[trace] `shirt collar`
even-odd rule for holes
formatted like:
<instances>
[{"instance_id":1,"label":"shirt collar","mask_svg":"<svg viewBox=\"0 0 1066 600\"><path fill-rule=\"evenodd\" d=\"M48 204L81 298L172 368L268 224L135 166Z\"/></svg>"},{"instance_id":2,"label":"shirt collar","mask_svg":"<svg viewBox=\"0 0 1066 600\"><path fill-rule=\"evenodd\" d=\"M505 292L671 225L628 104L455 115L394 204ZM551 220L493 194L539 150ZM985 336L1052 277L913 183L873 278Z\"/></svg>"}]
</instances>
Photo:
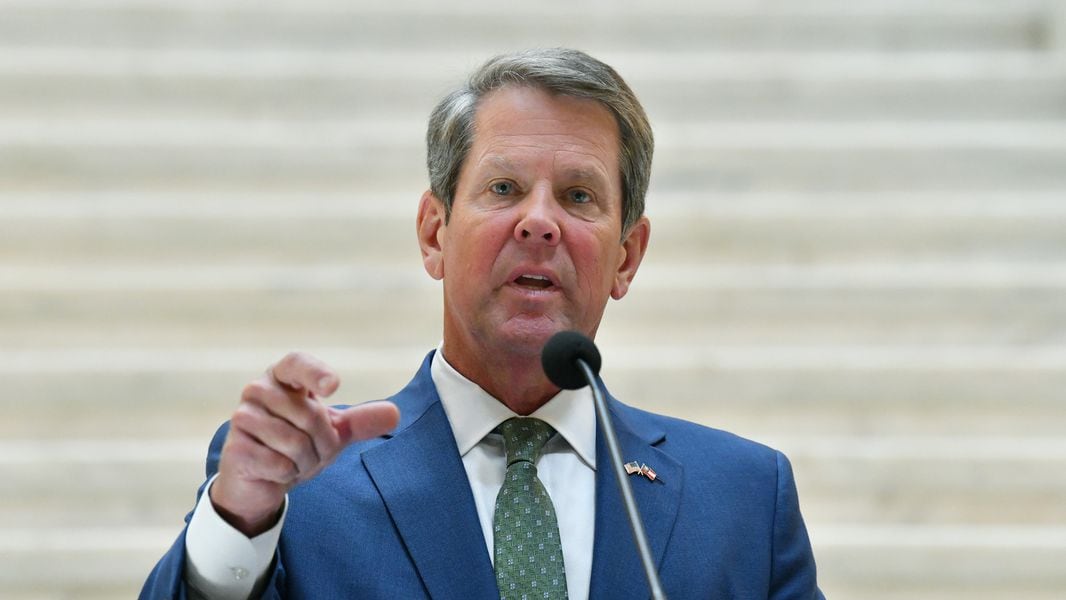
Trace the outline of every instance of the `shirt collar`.
<instances>
[{"instance_id":1,"label":"shirt collar","mask_svg":"<svg viewBox=\"0 0 1066 600\"><path fill-rule=\"evenodd\" d=\"M518 416L505 405L454 369L443 356L440 345L434 355L431 366L431 375L445 412L451 424L460 455L464 456L505 420ZM578 390L562 390L530 416L540 419L552 426L590 468L595 469L595 414L591 391L587 386Z\"/></svg>"}]
</instances>

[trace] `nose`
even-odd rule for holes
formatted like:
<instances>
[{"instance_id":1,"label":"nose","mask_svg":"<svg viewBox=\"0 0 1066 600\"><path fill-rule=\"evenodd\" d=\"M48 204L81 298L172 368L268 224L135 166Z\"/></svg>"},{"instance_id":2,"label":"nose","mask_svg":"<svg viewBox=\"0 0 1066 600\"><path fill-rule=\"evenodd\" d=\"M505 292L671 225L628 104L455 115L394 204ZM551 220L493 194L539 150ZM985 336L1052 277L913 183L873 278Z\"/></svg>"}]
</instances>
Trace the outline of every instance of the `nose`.
<instances>
[{"instance_id":1,"label":"nose","mask_svg":"<svg viewBox=\"0 0 1066 600\"><path fill-rule=\"evenodd\" d=\"M556 213L559 207L549 191L537 191L529 194L519 206L523 211L515 228L515 238L520 242L538 242L553 246L558 244L560 240L560 230Z\"/></svg>"}]
</instances>

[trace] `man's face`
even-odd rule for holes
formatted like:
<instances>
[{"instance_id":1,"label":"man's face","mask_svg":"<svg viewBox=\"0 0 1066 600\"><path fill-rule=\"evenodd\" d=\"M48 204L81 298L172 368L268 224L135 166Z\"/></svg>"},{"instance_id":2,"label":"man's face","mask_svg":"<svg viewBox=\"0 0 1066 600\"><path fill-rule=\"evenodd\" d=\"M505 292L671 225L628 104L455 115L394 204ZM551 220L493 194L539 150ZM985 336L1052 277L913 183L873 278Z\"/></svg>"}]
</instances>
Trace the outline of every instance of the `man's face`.
<instances>
[{"instance_id":1,"label":"man's face","mask_svg":"<svg viewBox=\"0 0 1066 600\"><path fill-rule=\"evenodd\" d=\"M448 360L463 361L458 354L507 353L526 356L538 355L547 339L557 331L573 329L594 337L609 295L620 299L626 292L646 247L650 225L643 218L622 240L622 192L619 165L619 132L613 115L596 101L553 95L536 89L511 85L484 97L476 115L474 142L462 166L449 223L438 222L425 232L427 211L443 220L443 206L429 194L424 198L418 221L427 271L444 281L444 339Z\"/></svg>"}]
</instances>

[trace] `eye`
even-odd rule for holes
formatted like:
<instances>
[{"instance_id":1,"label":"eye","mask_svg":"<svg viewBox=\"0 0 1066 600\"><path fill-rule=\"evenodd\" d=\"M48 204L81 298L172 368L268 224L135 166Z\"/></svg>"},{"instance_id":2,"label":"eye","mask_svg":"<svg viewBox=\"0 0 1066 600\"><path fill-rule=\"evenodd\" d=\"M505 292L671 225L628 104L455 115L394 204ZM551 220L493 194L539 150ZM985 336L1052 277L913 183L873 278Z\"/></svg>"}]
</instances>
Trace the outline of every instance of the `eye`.
<instances>
[{"instance_id":1,"label":"eye","mask_svg":"<svg viewBox=\"0 0 1066 600\"><path fill-rule=\"evenodd\" d=\"M569 199L576 204L586 204L592 202L593 198L591 194L585 190L581 189L573 189L568 192Z\"/></svg>"},{"instance_id":2,"label":"eye","mask_svg":"<svg viewBox=\"0 0 1066 600\"><path fill-rule=\"evenodd\" d=\"M498 181L491 183L489 187L490 191L497 195L504 196L511 194L514 190L514 186L512 182L506 181Z\"/></svg>"}]
</instances>

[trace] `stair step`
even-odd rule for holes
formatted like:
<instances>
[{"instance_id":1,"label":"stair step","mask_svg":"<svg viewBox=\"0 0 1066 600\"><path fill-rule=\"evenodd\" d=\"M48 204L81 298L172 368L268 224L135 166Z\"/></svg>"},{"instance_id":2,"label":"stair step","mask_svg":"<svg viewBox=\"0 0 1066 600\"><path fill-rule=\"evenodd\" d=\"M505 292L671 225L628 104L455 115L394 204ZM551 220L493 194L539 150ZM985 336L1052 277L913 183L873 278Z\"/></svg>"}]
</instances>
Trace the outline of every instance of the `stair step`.
<instances>
[{"instance_id":1,"label":"stair step","mask_svg":"<svg viewBox=\"0 0 1066 600\"><path fill-rule=\"evenodd\" d=\"M956 348L1020 348L1066 342L1057 333L1066 321L1066 278L1058 288L996 286L890 287L722 287L691 285L645 285L638 277L631 294L620 302L611 302L600 335L600 344L728 348L732 346L903 346ZM0 348L24 351L99 348L183 349L191 353L201 349L286 344L344 347L356 343L365 348L408 346L431 343L441 334L440 288L412 264L412 286L380 289L373 284L336 289L310 286L302 289L133 289L97 290L74 287L58 290L6 290L0 298ZM707 273L693 269L692 279Z\"/></svg>"},{"instance_id":2,"label":"stair step","mask_svg":"<svg viewBox=\"0 0 1066 600\"><path fill-rule=\"evenodd\" d=\"M793 436L785 438L762 438L785 452L794 464L807 521L832 529L832 523L891 523L903 527L925 524L932 526L1053 525L1066 519L1066 446L1058 438L877 437L804 438ZM24 528L95 527L180 527L180 518L193 508L196 488L204 481L203 460L209 435L202 442L164 439L4 441L0 473L10 484L0 496L0 530Z\"/></svg>"},{"instance_id":3,"label":"stair step","mask_svg":"<svg viewBox=\"0 0 1066 600\"><path fill-rule=\"evenodd\" d=\"M948 599L977 598L1050 598L1066 589L1066 575L1061 568L1066 556L1066 535L1061 528L1035 527L1031 528L956 526L933 528L911 528L890 525L882 527L827 527L811 532L819 568L819 580L827 597L858 598L927 598ZM817 531L821 531L825 542L820 544Z\"/></svg>"},{"instance_id":4,"label":"stair step","mask_svg":"<svg viewBox=\"0 0 1066 600\"><path fill-rule=\"evenodd\" d=\"M9 265L0 266L0 290L30 292L198 292L211 291L293 293L325 291L332 292L359 290L430 293L438 284L411 267L412 262L358 263L264 264L260 261L228 264L181 263L157 266L135 265ZM643 289L683 291L792 290L941 290L945 289L1058 291L1066 286L1066 267L1059 261L1038 262L976 261L927 262L919 261L825 263L808 265L781 263L734 263L730 264L660 263L650 260L642 268L638 283Z\"/></svg>"},{"instance_id":5,"label":"stair step","mask_svg":"<svg viewBox=\"0 0 1066 600\"><path fill-rule=\"evenodd\" d=\"M73 47L14 47L0 52L0 107L9 118L70 118L91 113L99 118L194 117L235 117L333 119L364 116L424 122L433 103L449 88L458 84L485 54L472 52L408 51L389 52L352 50L147 48L138 50ZM623 72L655 123L701 119L822 119L831 121L869 118L974 120L979 119L1061 119L1066 116L1066 67L1054 54L1030 52L918 52L907 54L864 52L776 52L650 51L642 52L606 52L600 56Z\"/></svg>"},{"instance_id":6,"label":"stair step","mask_svg":"<svg viewBox=\"0 0 1066 600\"><path fill-rule=\"evenodd\" d=\"M482 2L462 8L423 3L390 5L380 9L334 3L305 6L250 4L225 8L186 4L139 3L79 6L21 3L5 10L0 23L0 38L10 44L45 45L58 40L76 40L85 47L152 47L193 45L203 47L306 46L326 48L437 48L441 31L449 34L449 48L475 49L561 45L601 49L620 48L809 49L969 50L1039 48L1054 40L1056 34L1046 17L1049 9L1037 2L1010 7L959 3L931 6L912 3L893 8L881 2L865 6L846 2L821 2L798 8L735 3L719 6L690 3L674 11L633 3L621 9L604 10L600 7L561 3L503 8L497 4ZM588 19L595 19L596 27L588 27Z\"/></svg>"},{"instance_id":7,"label":"stair step","mask_svg":"<svg viewBox=\"0 0 1066 600\"><path fill-rule=\"evenodd\" d=\"M407 260L417 273L418 250L413 227L417 195L405 203L411 214L395 217L303 218L175 218L146 220L137 218L33 219L7 218L0 221L0 257L16 264L30 258L36 264L119 265L185 263L333 263L340 256L353 263L393 265ZM1029 217L889 220L881 218L838 220L788 217L751 219L713 215L653 215L653 241L649 262L666 265L699 257L705 265L740 263L835 263L996 260L1006 262L1043 262L1066 259L1066 215L1036 213Z\"/></svg>"},{"instance_id":8,"label":"stair step","mask_svg":"<svg viewBox=\"0 0 1066 600\"><path fill-rule=\"evenodd\" d=\"M1066 584L1061 565L1066 558L1066 535L1061 528L1012 526L1002 527L949 526L847 525L816 528L812 534L822 590L834 597L867 597L865 590L874 588L873 598L890 598L913 592L920 598L988 598L1003 597L1050 598ZM58 593L85 598L117 589L122 597L134 596L154 563L178 534L176 525L171 532L166 528L107 528L3 530L4 545L0 550L0 576L5 582L5 595L10 598L35 598L46 592L51 597ZM837 595L848 590L863 590L856 596Z\"/></svg>"},{"instance_id":9,"label":"stair step","mask_svg":"<svg viewBox=\"0 0 1066 600\"><path fill-rule=\"evenodd\" d=\"M208 189L173 191L155 189L67 190L0 191L0 215L6 220L37 220L34 227L45 227L53 220L143 220L147 223L174 221L331 221L390 220L403 224L414 219L415 207L423 188L372 188L366 185L357 190L334 190L326 192L282 191L253 186L234 190ZM648 194L647 208L655 223L687 219L774 222L782 219L843 224L873 220L907 226L924 221L938 227L943 222L976 222L1066 218L1066 190L1012 190L955 192L931 190L864 192L803 192L798 190L773 192L720 192L709 196L692 190L672 193L653 189Z\"/></svg>"},{"instance_id":10,"label":"stair step","mask_svg":"<svg viewBox=\"0 0 1066 600\"><path fill-rule=\"evenodd\" d=\"M736 365L664 368L660 366L637 368L614 348L604 343L604 377L612 393L635 406L688 419L758 439L771 434L970 435L1057 435L1066 429L1066 368L1031 369L1023 362L1013 367L949 368L942 365L844 368L827 360L824 365L801 368L788 364ZM157 361L158 367L149 369L112 360L101 367L81 368L56 360L48 370L23 368L4 372L7 413L18 417L0 422L0 437L56 439L100 436L103 432L116 437L164 436L207 440L220 423L228 419L238 402L241 389L290 348L240 352L200 351L183 365L171 354L140 350L141 355ZM352 403L387 397L407 384L422 353L421 348L396 353L382 349L346 359L336 351L304 346L338 370L343 386L331 402ZM655 354L646 350L638 356L653 359Z\"/></svg>"},{"instance_id":11,"label":"stair step","mask_svg":"<svg viewBox=\"0 0 1066 600\"><path fill-rule=\"evenodd\" d=\"M421 124L347 121L306 123L207 121L92 122L0 123L0 172L8 192L39 188L45 182L53 190L105 190L111 187L152 186L174 192L190 186L223 190L251 186L309 193L324 190L374 188L425 189ZM1066 188L1066 123L890 123L839 124L840 123L695 123L685 130L660 127L655 179L657 192L762 192L786 189L812 191L1017 190L1043 191Z\"/></svg>"}]
</instances>

